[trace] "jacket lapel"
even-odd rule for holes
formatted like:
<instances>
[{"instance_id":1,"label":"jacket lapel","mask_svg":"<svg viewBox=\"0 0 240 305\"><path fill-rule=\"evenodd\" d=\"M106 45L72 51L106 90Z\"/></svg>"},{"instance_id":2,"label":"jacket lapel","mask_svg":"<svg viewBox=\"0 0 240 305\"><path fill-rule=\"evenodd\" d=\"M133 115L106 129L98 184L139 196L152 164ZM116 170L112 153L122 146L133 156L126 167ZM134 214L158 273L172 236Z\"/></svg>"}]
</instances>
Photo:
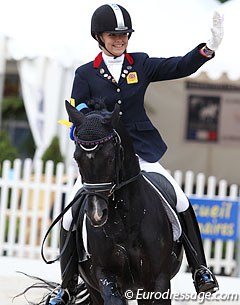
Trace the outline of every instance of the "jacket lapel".
<instances>
[{"instance_id":1,"label":"jacket lapel","mask_svg":"<svg viewBox=\"0 0 240 305\"><path fill-rule=\"evenodd\" d=\"M107 81L110 82L115 85L119 85L123 83L124 81L126 84L126 78L128 77L129 71L130 73L133 68L132 66L134 63L134 61L131 55L127 53L126 52L125 56L121 73L120 78L118 83L117 83L109 71L106 65L103 60L102 53L101 51L97 56L93 62L93 68L97 70L96 73L98 76Z\"/></svg>"},{"instance_id":2,"label":"jacket lapel","mask_svg":"<svg viewBox=\"0 0 240 305\"><path fill-rule=\"evenodd\" d=\"M130 54L126 53L125 56L120 77L119 81L119 85L123 83L127 84L127 78L129 73L133 68L134 61L132 56Z\"/></svg>"},{"instance_id":3,"label":"jacket lapel","mask_svg":"<svg viewBox=\"0 0 240 305\"><path fill-rule=\"evenodd\" d=\"M115 85L116 85L116 81L115 80L112 76L103 60L102 56L102 52L98 54L98 55L93 62L93 66L95 70L96 68L96 75L100 77L106 81L107 81Z\"/></svg>"}]
</instances>

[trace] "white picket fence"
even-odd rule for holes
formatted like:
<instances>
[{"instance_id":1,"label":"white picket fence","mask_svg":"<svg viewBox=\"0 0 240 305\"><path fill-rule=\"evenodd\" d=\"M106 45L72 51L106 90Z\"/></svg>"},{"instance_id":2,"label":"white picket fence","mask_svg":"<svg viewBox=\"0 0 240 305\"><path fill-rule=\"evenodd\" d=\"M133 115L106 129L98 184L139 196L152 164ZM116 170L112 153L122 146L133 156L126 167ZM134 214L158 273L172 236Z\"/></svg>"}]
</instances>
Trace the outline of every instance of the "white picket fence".
<instances>
[{"instance_id":1,"label":"white picket fence","mask_svg":"<svg viewBox=\"0 0 240 305\"><path fill-rule=\"evenodd\" d=\"M41 160L34 162L30 159L26 159L23 163L20 159L15 159L12 169L9 161L3 162L2 175L0 179L0 251L0 255L36 258L40 257L40 250L41 242L51 222L60 212L68 197L73 185L76 174L73 167L69 167L67 171L64 170L64 166L61 162L57 165L56 174L54 177L54 168L52 160L47 162L46 167L45 174L43 174L43 164ZM45 251L48 257L53 258L58 251L58 229L57 225L52 231Z\"/></svg>"},{"instance_id":2,"label":"white picket fence","mask_svg":"<svg viewBox=\"0 0 240 305\"><path fill-rule=\"evenodd\" d=\"M23 161L16 159L12 167L9 161L4 161L2 168L2 175L0 181L0 256L12 256L19 257L40 258L41 243L46 232L53 219L59 214L62 208L67 202L77 174L75 165L65 169L62 163L57 164L56 174L54 177L53 170L54 166L52 161L47 161L45 173L43 175L43 164L41 160L33 162L30 158ZM184 174L177 170L173 175L188 196L194 195L198 197L239 200L239 187L235 185L228 186L227 182L224 180L217 181L216 177L210 177L206 178L203 174L194 175L192 171L189 171ZM209 267L210 265L216 274L233 275L237 275L238 269L237 248L239 248L239 243L230 240L226 241L219 240L213 241L208 239L203 241L205 252ZM58 241L59 227L55 226L50 235L44 251L48 259L53 259L58 253ZM186 260L184 259L182 270L186 270Z\"/></svg>"}]
</instances>

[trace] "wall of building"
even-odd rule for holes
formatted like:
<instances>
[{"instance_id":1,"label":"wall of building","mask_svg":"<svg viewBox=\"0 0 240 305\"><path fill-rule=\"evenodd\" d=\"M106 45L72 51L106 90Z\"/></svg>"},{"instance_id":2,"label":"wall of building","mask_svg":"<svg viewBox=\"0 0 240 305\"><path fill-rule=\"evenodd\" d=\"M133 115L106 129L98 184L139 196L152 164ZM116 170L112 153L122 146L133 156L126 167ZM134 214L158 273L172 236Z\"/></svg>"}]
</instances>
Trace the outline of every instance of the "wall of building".
<instances>
[{"instance_id":1,"label":"wall of building","mask_svg":"<svg viewBox=\"0 0 240 305\"><path fill-rule=\"evenodd\" d=\"M240 170L239 161L240 141L235 134L235 139L230 139L230 133L237 133L240 126L240 81L230 81L224 76L217 81L207 79L206 76L199 76L199 79L189 78L182 80L167 81L151 84L146 95L146 103L147 111L155 126L160 131L168 146L168 150L161 162L165 167L171 170L179 169L183 171L192 170L195 172L202 172L209 176L213 175L220 179L225 178L231 183L235 183L240 184ZM208 83L214 86L216 83L222 85L221 89L214 89L204 88L200 90L196 89L194 92L209 96L219 96L221 104L217 129L218 137L217 141L209 141L187 140L186 135L188 116L188 102L189 96L193 91L186 88L186 82L192 81L203 83ZM230 126L234 118L235 122L234 126ZM231 89L232 85L236 86L236 90ZM230 107L233 101L237 105ZM228 131L228 138L223 136ZM223 104L225 113L223 116ZM228 114L231 108L232 112Z\"/></svg>"}]
</instances>

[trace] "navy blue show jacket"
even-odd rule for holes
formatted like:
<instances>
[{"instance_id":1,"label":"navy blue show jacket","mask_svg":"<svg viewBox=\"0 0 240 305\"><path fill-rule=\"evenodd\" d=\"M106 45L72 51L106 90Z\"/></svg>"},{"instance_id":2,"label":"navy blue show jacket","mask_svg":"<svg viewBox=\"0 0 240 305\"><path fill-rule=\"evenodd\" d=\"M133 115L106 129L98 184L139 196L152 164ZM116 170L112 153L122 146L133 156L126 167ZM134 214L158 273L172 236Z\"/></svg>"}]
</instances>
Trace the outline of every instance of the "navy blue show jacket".
<instances>
[{"instance_id":1,"label":"navy blue show jacket","mask_svg":"<svg viewBox=\"0 0 240 305\"><path fill-rule=\"evenodd\" d=\"M105 102L109 111L112 111L116 103L120 104L121 113L121 118L132 139L136 154L148 162L156 162L161 158L167 149L166 145L158 131L153 125L147 115L144 108L144 95L150 83L159 81L176 79L188 76L195 72L209 59L201 54L199 50L205 45L201 44L195 48L184 56L165 58L151 58L145 53L126 53L119 82L116 82L110 73L102 58L102 52L93 61L79 67L76 71L71 96L75 101L76 106L93 98L102 98Z\"/></svg>"}]
</instances>

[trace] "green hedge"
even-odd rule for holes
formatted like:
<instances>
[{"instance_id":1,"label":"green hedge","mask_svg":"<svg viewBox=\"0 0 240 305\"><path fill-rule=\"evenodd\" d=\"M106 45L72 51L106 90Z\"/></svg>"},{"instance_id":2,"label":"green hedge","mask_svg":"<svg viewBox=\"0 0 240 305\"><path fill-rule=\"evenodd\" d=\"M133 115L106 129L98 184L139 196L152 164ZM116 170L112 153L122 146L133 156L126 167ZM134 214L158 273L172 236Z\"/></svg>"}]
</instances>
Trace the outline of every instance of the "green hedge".
<instances>
[{"instance_id":1,"label":"green hedge","mask_svg":"<svg viewBox=\"0 0 240 305\"><path fill-rule=\"evenodd\" d=\"M61 152L60 148L59 139L57 136L54 136L49 146L44 153L42 157L42 159L44 163L44 173L45 171L46 162L49 160L52 160L54 163L54 175L56 172L56 167L57 163L65 161L64 160L64 159Z\"/></svg>"}]
</instances>

